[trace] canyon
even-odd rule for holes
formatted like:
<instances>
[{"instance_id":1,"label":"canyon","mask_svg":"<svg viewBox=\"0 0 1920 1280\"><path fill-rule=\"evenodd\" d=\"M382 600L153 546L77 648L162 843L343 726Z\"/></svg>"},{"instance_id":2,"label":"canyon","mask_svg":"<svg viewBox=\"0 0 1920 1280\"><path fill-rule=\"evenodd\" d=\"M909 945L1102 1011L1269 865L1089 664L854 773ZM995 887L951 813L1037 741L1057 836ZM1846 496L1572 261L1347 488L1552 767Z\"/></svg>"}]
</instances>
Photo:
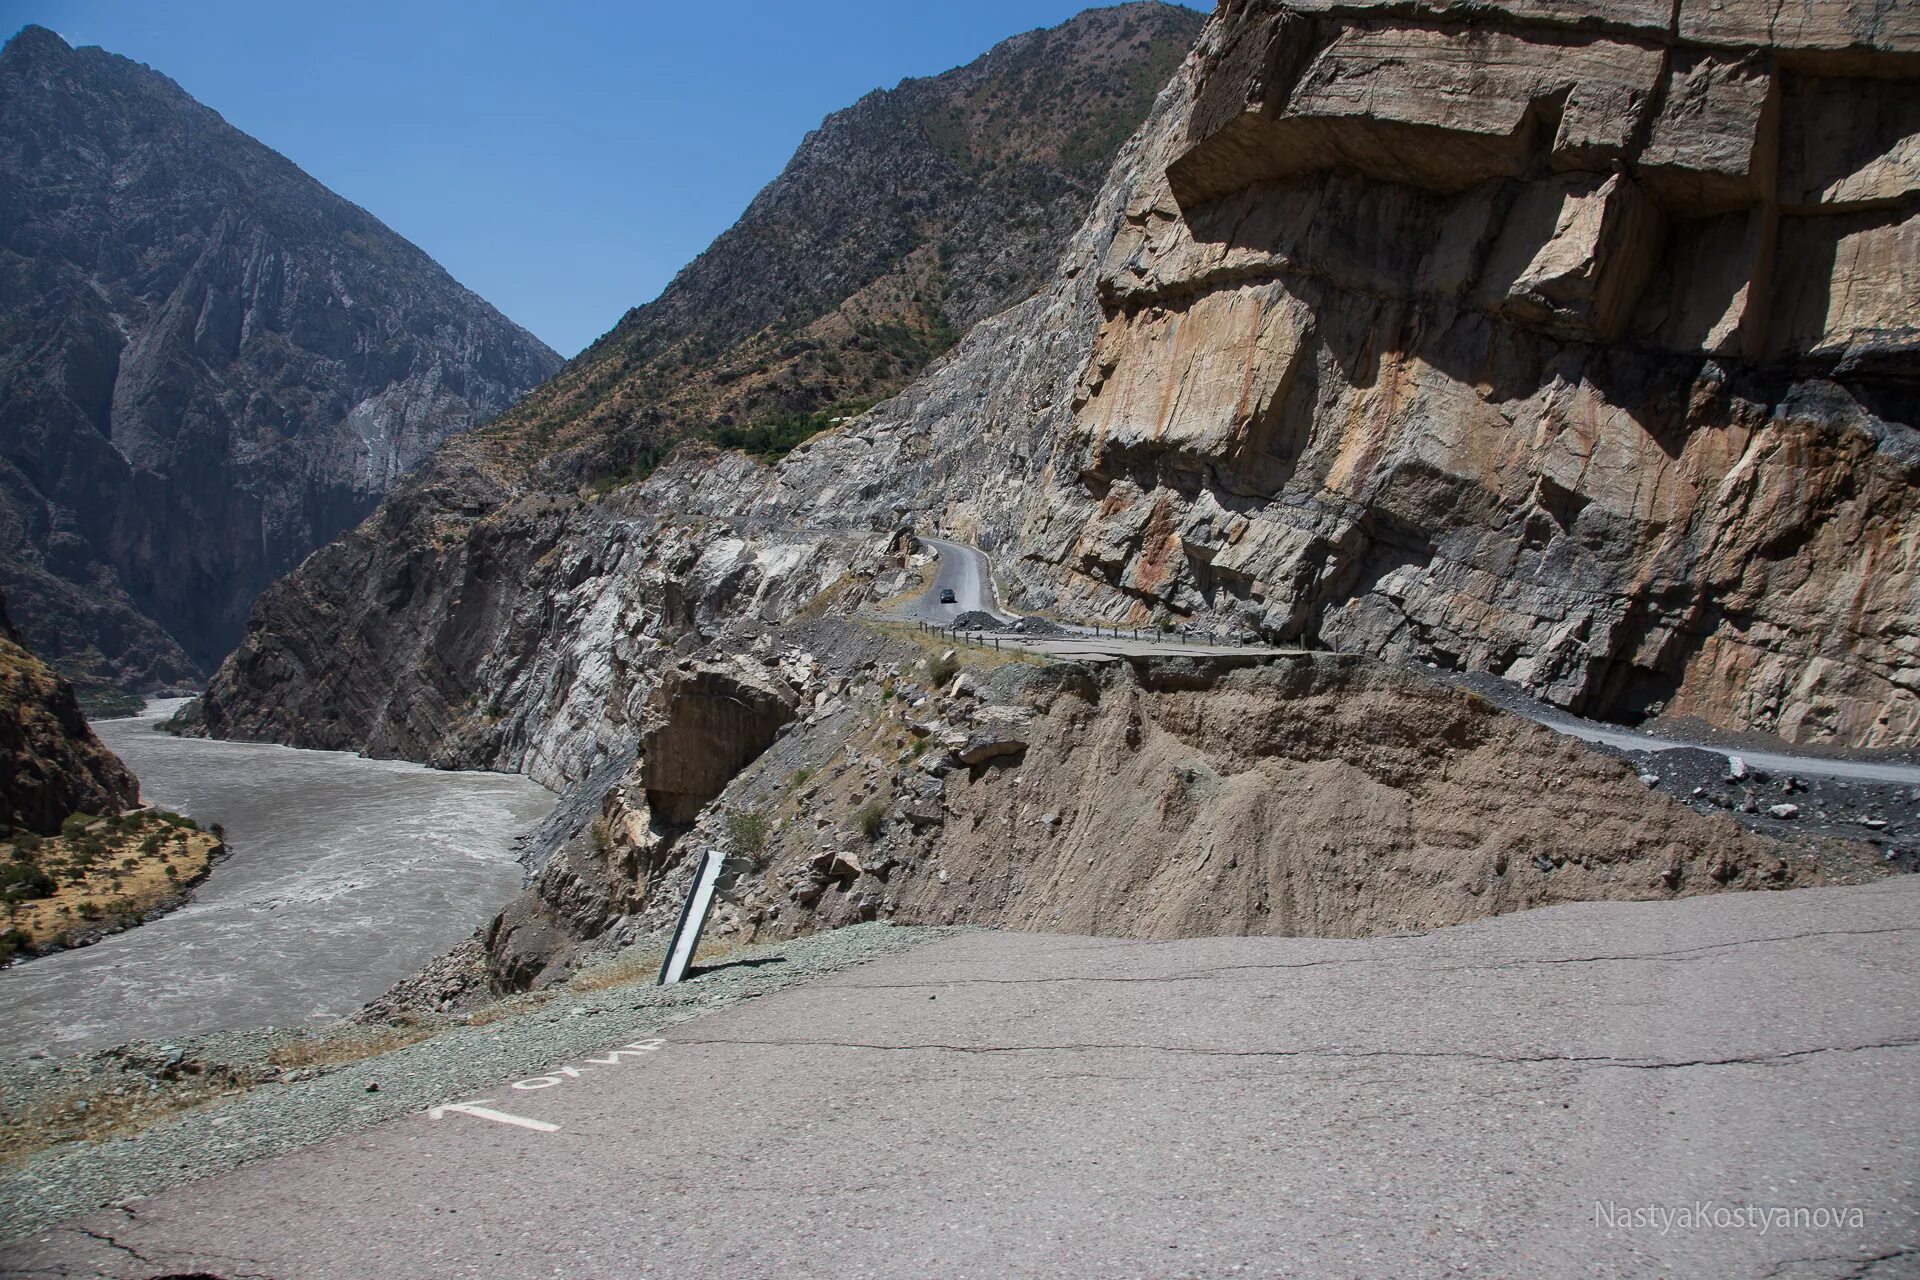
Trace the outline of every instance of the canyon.
<instances>
[{"instance_id":1,"label":"canyon","mask_svg":"<svg viewBox=\"0 0 1920 1280\"><path fill-rule=\"evenodd\" d=\"M1910 154L1920 33L1903 14L1836 6L1833 24L1772 25L1739 6L1598 10L1517 2L1508 6L1226 3L1110 171L1048 285L983 321L896 397L830 427L772 464L695 439L640 477L599 490L501 470L456 446L366 524L266 593L240 646L186 720L199 731L523 771L574 794L535 857L533 895L495 922L489 982L521 982L589 935L643 919L649 884L685 863L644 800L649 726L670 713L677 663L730 662L768 629L867 615L908 585L917 532L961 538L990 552L1011 608L1092 622L1192 627L1500 677L1552 704L1588 715L1708 727L1833 748L1911 748L1917 736L1914 327L1897 298L1917 265L1907 224L1920 205ZM1651 851L1632 873L1635 894L1660 883L1669 866ZM1704 830L1680 840L1695 849L1740 847ZM1772 855L1728 861L1743 884ZM1486 912L1520 903L1480 893ZM520 956L513 934L545 938Z\"/></svg>"},{"instance_id":2,"label":"canyon","mask_svg":"<svg viewBox=\"0 0 1920 1280\"><path fill-rule=\"evenodd\" d=\"M196 689L233 646L258 591L362 516L445 438L494 417L560 366L560 357L460 285L416 247L199 103L159 72L96 48L72 48L45 27L26 26L0 52L0 446L0 579L31 648L91 696Z\"/></svg>"}]
</instances>

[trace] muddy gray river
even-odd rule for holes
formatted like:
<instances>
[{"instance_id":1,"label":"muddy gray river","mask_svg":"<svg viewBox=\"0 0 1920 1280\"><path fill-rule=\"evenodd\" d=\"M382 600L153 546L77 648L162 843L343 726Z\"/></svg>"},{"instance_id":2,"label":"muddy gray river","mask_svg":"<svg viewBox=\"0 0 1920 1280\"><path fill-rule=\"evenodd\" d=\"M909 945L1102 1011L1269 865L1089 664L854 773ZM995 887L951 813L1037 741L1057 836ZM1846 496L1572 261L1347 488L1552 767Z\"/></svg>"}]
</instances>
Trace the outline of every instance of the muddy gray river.
<instances>
[{"instance_id":1,"label":"muddy gray river","mask_svg":"<svg viewBox=\"0 0 1920 1280\"><path fill-rule=\"evenodd\" d=\"M64 1051L221 1029L295 1025L348 1014L473 931L521 885L514 840L550 810L554 796L524 777L438 771L411 764L266 745L175 738L153 729L179 702L150 703L141 717L95 723L96 731L139 777L143 800L222 826L232 855L216 865L190 902L170 914L93 945L0 969L0 1052Z\"/></svg>"}]
</instances>

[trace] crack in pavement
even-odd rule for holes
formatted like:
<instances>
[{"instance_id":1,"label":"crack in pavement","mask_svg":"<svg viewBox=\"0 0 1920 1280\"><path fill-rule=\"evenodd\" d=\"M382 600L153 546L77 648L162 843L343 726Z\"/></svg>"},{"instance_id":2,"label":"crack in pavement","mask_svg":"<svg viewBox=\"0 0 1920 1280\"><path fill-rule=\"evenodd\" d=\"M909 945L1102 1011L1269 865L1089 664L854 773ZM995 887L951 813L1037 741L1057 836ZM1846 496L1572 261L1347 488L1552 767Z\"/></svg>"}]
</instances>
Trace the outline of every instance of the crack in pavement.
<instances>
[{"instance_id":1,"label":"crack in pavement","mask_svg":"<svg viewBox=\"0 0 1920 1280\"><path fill-rule=\"evenodd\" d=\"M1540 1054L1536 1055L1506 1055L1460 1050L1361 1050L1330 1048L1275 1049L1228 1049L1132 1043L1107 1043L1040 1045L964 1045L944 1043L892 1044L827 1040L767 1040L743 1038L691 1038L672 1041L680 1045L798 1048L813 1047L890 1052L945 1052L982 1055L1034 1053L1119 1052L1149 1052L1226 1058L1437 1059L1476 1061L1515 1066L1553 1064L1637 1070L1666 1070L1726 1066L1763 1066L1819 1055L1920 1047L1920 1038L1851 1045L1817 1046L1768 1054L1677 1060L1630 1059L1603 1055Z\"/></svg>"},{"instance_id":2,"label":"crack in pavement","mask_svg":"<svg viewBox=\"0 0 1920 1280\"><path fill-rule=\"evenodd\" d=\"M145 1268L156 1268L149 1280L274 1280L270 1275L258 1272L220 1276L197 1269L183 1271L149 1257L107 1232L94 1229L74 1222L63 1229L72 1231L124 1253ZM127 1205L113 1206L136 1222L139 1216ZM256 1259L231 1258L255 1266L260 1265ZM231 1257L230 1255L204 1254L203 1257Z\"/></svg>"},{"instance_id":3,"label":"crack in pavement","mask_svg":"<svg viewBox=\"0 0 1920 1280\"><path fill-rule=\"evenodd\" d=\"M1393 964L1404 968L1412 957L1400 956L1347 957L1300 961L1229 964L1163 975L1069 975L1023 978L958 978L901 983L835 983L832 990L910 990L930 987L1043 985L1071 983L1136 983L1214 981L1229 973L1270 970L1294 970L1333 966ZM1812 930L1794 934L1741 939L1667 951L1631 954L1518 959L1499 962L1431 965L1424 971L1438 973L1479 971L1570 964L1687 961L1711 952L1740 947L1784 943L1826 936L1855 937L1920 931L1920 926L1893 926L1881 928L1850 930Z\"/></svg>"},{"instance_id":4,"label":"crack in pavement","mask_svg":"<svg viewBox=\"0 0 1920 1280\"><path fill-rule=\"evenodd\" d=\"M1882 1264L1920 1253L1920 1249L1903 1246L1864 1258L1842 1254L1821 1255L1786 1259L1772 1265L1764 1275L1769 1279L1783 1275L1787 1268L1835 1263L1847 1264L1850 1268L1838 1280L1864 1280Z\"/></svg>"}]
</instances>

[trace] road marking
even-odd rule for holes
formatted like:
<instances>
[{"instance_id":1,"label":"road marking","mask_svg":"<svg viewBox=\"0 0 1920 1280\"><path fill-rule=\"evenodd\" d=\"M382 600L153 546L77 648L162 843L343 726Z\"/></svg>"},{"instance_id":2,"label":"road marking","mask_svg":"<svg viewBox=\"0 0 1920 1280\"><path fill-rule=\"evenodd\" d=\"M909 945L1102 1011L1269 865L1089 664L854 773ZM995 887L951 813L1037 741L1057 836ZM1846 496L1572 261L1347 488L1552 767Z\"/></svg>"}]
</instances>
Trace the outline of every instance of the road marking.
<instances>
[{"instance_id":1,"label":"road marking","mask_svg":"<svg viewBox=\"0 0 1920 1280\"><path fill-rule=\"evenodd\" d=\"M525 1128L539 1132L554 1132L560 1130L558 1125L497 1110L489 1106L493 1099L485 1098L466 1102L434 1106L427 1111L430 1119L439 1120L451 1113L470 1115L478 1118ZM598 1066L619 1066L626 1058L647 1056L659 1050L667 1041L656 1037L628 1043L608 1052L603 1056L582 1058L582 1062ZM524 1091L546 1089L593 1073L571 1065L560 1065L546 1074L512 1082L510 1088Z\"/></svg>"},{"instance_id":2,"label":"road marking","mask_svg":"<svg viewBox=\"0 0 1920 1280\"><path fill-rule=\"evenodd\" d=\"M487 1106L493 1099L483 1098L464 1103L447 1104L430 1108L428 1113L431 1120L440 1120L450 1113L456 1113L542 1132L554 1132L559 1130L558 1125L547 1122L506 1113Z\"/></svg>"}]
</instances>

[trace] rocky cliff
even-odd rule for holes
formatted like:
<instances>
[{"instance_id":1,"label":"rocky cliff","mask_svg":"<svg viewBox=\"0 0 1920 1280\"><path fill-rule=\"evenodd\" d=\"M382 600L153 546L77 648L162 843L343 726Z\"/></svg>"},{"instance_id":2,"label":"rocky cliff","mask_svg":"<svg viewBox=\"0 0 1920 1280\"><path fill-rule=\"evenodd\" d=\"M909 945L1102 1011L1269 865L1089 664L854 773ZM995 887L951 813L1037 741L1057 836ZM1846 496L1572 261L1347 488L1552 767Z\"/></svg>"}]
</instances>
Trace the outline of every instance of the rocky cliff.
<instances>
[{"instance_id":1,"label":"rocky cliff","mask_svg":"<svg viewBox=\"0 0 1920 1280\"><path fill-rule=\"evenodd\" d=\"M1631 720L1662 711L1807 742L1892 747L1920 740L1917 322L1908 300L1920 266L1920 17L1909 7L1683 1L1655 6L1224 5L1191 67L1193 106L1165 136L1099 269L1100 330L1062 447L1061 503L1023 527L1028 579L1055 604L1106 613L1213 612L1266 634L1498 673L1572 709Z\"/></svg>"},{"instance_id":2,"label":"rocky cliff","mask_svg":"<svg viewBox=\"0 0 1920 1280\"><path fill-rule=\"evenodd\" d=\"M1920 739L1914 328L1899 299L1914 275L1920 37L1903 11L1821 4L1786 24L1739 5L1592 8L1226 4L1116 163L1046 290L984 322L902 394L765 467L740 454L692 447L600 501L533 500L474 469L402 499L263 600L247 642L216 680L205 711L212 731L537 770L552 781L584 776L631 732L662 661L879 572L896 528L940 526L989 549L1018 606L1106 620L1197 619L1270 637L1496 673L1576 711L1631 720L1662 713L1836 746L1900 746Z\"/></svg>"},{"instance_id":3,"label":"rocky cliff","mask_svg":"<svg viewBox=\"0 0 1920 1280\"><path fill-rule=\"evenodd\" d=\"M792 454L800 485L758 510L776 473L740 452L713 448L712 430L900 387L962 325L1048 286L1064 228L1081 218L1120 141L1138 125L1199 27L1198 14L1161 4L1134 4L1087 12L1058 28L1013 38L967 68L870 96L824 123L738 223L668 288L493 427L457 439L374 515L267 593L198 712L207 732L467 765L523 769L556 786L632 746L632 725L660 675L661 656L712 637L743 617L786 617L861 566L916 499L865 458L840 478L859 485L860 501L836 510L839 482ZM672 462L636 481L664 445L690 436ZM793 504L819 502L821 519L802 529Z\"/></svg>"},{"instance_id":4,"label":"rocky cliff","mask_svg":"<svg viewBox=\"0 0 1920 1280\"><path fill-rule=\"evenodd\" d=\"M79 710L72 687L26 649L21 635L8 618L4 596L0 596L0 838L25 833L52 836L72 813L114 814L137 803L139 786L130 772L94 735Z\"/></svg>"},{"instance_id":5,"label":"rocky cliff","mask_svg":"<svg viewBox=\"0 0 1920 1280\"><path fill-rule=\"evenodd\" d=\"M454 281L426 255L147 68L94 48L73 49L44 28L26 27L0 53L0 451L0 578L35 649L85 683L145 689L197 681L231 649L257 592L335 534L355 523L443 438L490 418L560 365L554 354Z\"/></svg>"}]
</instances>

